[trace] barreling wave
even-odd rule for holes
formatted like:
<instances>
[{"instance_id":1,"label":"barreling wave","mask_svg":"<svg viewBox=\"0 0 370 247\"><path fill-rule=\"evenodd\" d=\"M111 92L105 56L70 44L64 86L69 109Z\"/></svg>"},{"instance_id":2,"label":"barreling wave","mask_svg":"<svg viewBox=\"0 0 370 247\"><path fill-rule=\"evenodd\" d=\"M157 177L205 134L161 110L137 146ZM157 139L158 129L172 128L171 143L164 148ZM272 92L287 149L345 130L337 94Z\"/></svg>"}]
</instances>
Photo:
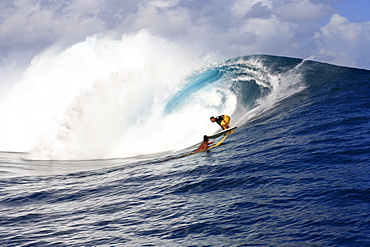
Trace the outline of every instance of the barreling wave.
<instances>
[{"instance_id":1,"label":"barreling wave","mask_svg":"<svg viewBox=\"0 0 370 247\"><path fill-rule=\"evenodd\" d=\"M255 55L236 58L228 60L191 76L187 80L187 84L178 92L170 98L165 108L165 113L169 114L180 110L188 105L201 101L204 105L209 106L217 113L226 113L219 110L220 106L226 105L230 98L235 98L234 108L232 113L234 125L240 125L264 111L271 108L275 103L300 91L305 88L305 84L303 80L303 75L305 68L301 68L305 60L291 58L262 55ZM198 97L204 97L204 92L214 92L208 96L209 101L217 99L218 104L208 104L207 101L203 102Z\"/></svg>"},{"instance_id":2,"label":"barreling wave","mask_svg":"<svg viewBox=\"0 0 370 247\"><path fill-rule=\"evenodd\" d=\"M209 120L210 115L229 114L232 118L231 125L241 125L265 111L272 108L277 102L302 90L305 84L302 78L302 60L269 56L247 56L220 62L214 59L194 59L196 55L143 31L137 35L125 36L119 41L95 37L90 38L65 50L50 50L34 59L22 78L2 103L0 110L0 117L8 120L1 123L0 142L0 151L28 152L29 159L89 159L123 157L130 157L183 149L199 142L204 134L210 134L218 129L217 125L212 125Z\"/></svg>"}]
</instances>

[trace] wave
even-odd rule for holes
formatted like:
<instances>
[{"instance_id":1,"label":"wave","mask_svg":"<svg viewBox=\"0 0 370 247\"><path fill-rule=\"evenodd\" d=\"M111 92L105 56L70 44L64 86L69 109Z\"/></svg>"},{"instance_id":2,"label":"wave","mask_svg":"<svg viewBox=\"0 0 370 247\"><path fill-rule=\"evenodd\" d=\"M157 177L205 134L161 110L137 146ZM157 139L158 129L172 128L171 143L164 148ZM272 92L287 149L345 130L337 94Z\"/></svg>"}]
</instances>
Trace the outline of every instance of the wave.
<instances>
[{"instance_id":1,"label":"wave","mask_svg":"<svg viewBox=\"0 0 370 247\"><path fill-rule=\"evenodd\" d=\"M28 159L64 160L79 159L94 159L137 156L187 148L200 141L203 135L217 131L219 127L209 121L211 115L228 114L232 117L231 125L242 125L269 109L273 108L276 103L302 90L305 86L302 75L303 60L269 56L248 56L222 61L211 55L199 58L190 51L143 31L135 35L123 36L121 40L116 40L95 36L66 49L53 48L36 57L12 90L0 105L0 117L7 120L0 123L0 151L28 152Z\"/></svg>"}]
</instances>

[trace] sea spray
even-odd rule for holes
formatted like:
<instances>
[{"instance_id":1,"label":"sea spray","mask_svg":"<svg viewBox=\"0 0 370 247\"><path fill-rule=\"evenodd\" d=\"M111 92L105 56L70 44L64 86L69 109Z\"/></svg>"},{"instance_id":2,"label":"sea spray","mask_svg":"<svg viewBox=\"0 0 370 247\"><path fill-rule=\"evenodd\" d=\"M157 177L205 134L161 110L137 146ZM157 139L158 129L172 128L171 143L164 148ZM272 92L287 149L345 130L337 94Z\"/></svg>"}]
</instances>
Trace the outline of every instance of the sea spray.
<instances>
[{"instance_id":1,"label":"sea spray","mask_svg":"<svg viewBox=\"0 0 370 247\"><path fill-rule=\"evenodd\" d=\"M126 35L120 40L115 40L104 37L94 36L65 50L52 48L36 57L1 106L1 119L6 120L1 122L0 143L0 150L11 151L30 151L30 158L39 159L82 159L105 158L115 155L129 156L159 151L151 148L160 145L155 135L148 138L150 131L160 132L156 135L171 135L163 132L169 124L161 117L163 105L167 98L181 88L187 76L194 70L203 66L202 59L198 59L192 52L160 38L153 36L144 30L137 34ZM177 132L190 125L181 114L172 124L177 124ZM185 140L181 139L168 141L160 147L166 149L174 147ZM194 129L200 127L195 124ZM150 148L147 143L151 142Z\"/></svg>"}]
</instances>

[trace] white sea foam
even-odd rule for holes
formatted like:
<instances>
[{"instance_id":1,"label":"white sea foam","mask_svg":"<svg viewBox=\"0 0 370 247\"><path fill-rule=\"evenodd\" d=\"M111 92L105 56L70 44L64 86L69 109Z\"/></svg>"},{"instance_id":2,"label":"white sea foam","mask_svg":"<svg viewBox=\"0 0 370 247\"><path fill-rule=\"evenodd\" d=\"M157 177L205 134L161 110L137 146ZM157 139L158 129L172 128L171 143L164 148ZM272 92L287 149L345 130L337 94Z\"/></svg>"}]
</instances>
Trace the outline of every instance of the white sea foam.
<instances>
[{"instance_id":1,"label":"white sea foam","mask_svg":"<svg viewBox=\"0 0 370 247\"><path fill-rule=\"evenodd\" d=\"M89 159L132 156L183 148L200 141L203 135L211 133L218 128L209 121L210 115L233 111L236 101L230 92L228 101L220 105L220 96L214 88L207 88L199 91L191 97L191 101L186 104L179 110L168 115L163 114L166 101L186 84L186 78L211 60L208 55L205 59L197 57L191 51L143 31L136 34L122 36L122 40L115 40L105 37L89 37L84 41L66 49L52 48L36 57L12 90L3 101L0 107L0 150L29 152L29 159Z\"/></svg>"},{"instance_id":2,"label":"white sea foam","mask_svg":"<svg viewBox=\"0 0 370 247\"><path fill-rule=\"evenodd\" d=\"M287 73L275 75L257 58L242 59L226 64L227 71L223 70L224 63L219 64L216 56L208 55L200 58L192 51L151 34L144 30L135 34L125 35L119 40L104 37L94 36L65 49L54 47L35 57L23 74L13 78L18 78L13 90L0 103L0 151L28 152L28 159L91 159L125 157L130 157L182 149L193 145L201 141L204 134L210 135L219 129L219 125L210 123L209 116L223 114L232 115L231 125L242 125L271 108L278 102L303 89L299 66ZM251 98L253 107L243 107L231 87L237 83L243 83L249 80L254 81L262 91L269 90L270 94ZM226 73L226 77L218 77L219 73Z\"/></svg>"}]
</instances>

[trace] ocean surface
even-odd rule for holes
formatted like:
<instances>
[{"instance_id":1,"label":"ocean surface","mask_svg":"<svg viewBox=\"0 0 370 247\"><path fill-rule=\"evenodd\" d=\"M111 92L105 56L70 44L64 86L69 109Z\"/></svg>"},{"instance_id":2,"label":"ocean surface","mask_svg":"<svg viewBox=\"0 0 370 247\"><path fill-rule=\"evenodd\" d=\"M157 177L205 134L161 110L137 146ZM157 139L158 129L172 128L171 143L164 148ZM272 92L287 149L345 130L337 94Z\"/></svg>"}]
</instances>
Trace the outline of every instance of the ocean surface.
<instances>
[{"instance_id":1,"label":"ocean surface","mask_svg":"<svg viewBox=\"0 0 370 247\"><path fill-rule=\"evenodd\" d=\"M55 74L36 67L44 62L42 57L33 63L17 86L1 104L0 165L0 246L352 246L357 247L370 245L370 71L344 67L294 58L256 55L235 58L184 71L162 84L167 75L154 67L155 73L138 66L125 71L96 76L93 84L53 82L49 89L41 81ZM217 132L220 128L208 120L211 115L227 114L231 116L231 125L238 128L222 144L207 152L184 156L196 149L205 134ZM44 58L50 63L68 58L68 52ZM55 73L66 74L59 61L55 66Z\"/></svg>"}]
</instances>

